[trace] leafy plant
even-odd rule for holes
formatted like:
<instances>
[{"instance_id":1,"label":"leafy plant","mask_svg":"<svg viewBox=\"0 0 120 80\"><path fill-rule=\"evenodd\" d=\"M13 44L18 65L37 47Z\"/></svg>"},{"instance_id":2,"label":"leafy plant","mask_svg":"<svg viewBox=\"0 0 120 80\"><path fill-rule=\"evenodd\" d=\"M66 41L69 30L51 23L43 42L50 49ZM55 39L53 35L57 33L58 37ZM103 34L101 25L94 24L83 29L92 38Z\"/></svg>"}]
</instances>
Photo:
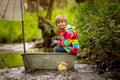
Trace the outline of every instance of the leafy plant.
<instances>
[{"instance_id":1,"label":"leafy plant","mask_svg":"<svg viewBox=\"0 0 120 80\"><path fill-rule=\"evenodd\" d=\"M75 15L76 13L75 20L76 18L75 22L77 25L77 26L79 33L79 38L81 46L81 49L87 48L90 50L88 50L89 52L88 53L92 52L93 53L99 53L99 54L103 53L106 48L112 51L114 51L118 53L120 52L119 50L120 46L120 35L119 37L120 31L120 4L118 0L112 1L114 0L97 0L93 3L90 3L86 1L86 2L81 3L75 6Z\"/></svg>"}]
</instances>

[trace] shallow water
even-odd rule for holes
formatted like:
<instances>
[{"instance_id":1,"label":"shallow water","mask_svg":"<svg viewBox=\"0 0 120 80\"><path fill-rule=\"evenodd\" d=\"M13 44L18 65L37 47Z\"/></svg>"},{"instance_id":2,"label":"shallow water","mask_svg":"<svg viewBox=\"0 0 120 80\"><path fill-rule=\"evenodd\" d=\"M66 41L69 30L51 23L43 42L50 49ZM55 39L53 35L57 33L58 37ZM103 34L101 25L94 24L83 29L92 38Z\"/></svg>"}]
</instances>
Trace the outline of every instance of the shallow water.
<instances>
[{"instance_id":1,"label":"shallow water","mask_svg":"<svg viewBox=\"0 0 120 80\"><path fill-rule=\"evenodd\" d=\"M69 70L65 71L61 71L61 72L57 70L39 70L29 71L25 71L24 67L8 68L0 69L0 80L120 80L120 79L119 75L115 76L113 76L113 74L115 75L116 73L107 72L104 74L98 74L96 70L92 68L96 66L95 65L87 64L75 64L74 69Z\"/></svg>"}]
</instances>

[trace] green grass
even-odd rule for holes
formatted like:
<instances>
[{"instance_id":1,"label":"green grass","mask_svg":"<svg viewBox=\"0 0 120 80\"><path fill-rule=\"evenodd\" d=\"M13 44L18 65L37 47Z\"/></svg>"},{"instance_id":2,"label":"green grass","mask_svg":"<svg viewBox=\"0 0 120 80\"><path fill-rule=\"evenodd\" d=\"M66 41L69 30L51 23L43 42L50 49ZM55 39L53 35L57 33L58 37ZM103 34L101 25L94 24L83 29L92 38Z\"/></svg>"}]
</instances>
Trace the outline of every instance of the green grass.
<instances>
[{"instance_id":1,"label":"green grass","mask_svg":"<svg viewBox=\"0 0 120 80\"><path fill-rule=\"evenodd\" d=\"M0 54L0 68L8 67L12 67L23 66L23 62L22 57L20 52L16 52L18 53L12 53Z\"/></svg>"},{"instance_id":2,"label":"green grass","mask_svg":"<svg viewBox=\"0 0 120 80\"><path fill-rule=\"evenodd\" d=\"M22 42L22 26L21 21L10 21L0 20L0 30L1 28L0 35L0 43L17 43ZM35 13L30 13L26 12L24 16L24 23L25 37L25 41L30 42L28 41L40 40L42 39L41 30L38 28L37 23L38 25L37 18L37 14Z\"/></svg>"}]
</instances>

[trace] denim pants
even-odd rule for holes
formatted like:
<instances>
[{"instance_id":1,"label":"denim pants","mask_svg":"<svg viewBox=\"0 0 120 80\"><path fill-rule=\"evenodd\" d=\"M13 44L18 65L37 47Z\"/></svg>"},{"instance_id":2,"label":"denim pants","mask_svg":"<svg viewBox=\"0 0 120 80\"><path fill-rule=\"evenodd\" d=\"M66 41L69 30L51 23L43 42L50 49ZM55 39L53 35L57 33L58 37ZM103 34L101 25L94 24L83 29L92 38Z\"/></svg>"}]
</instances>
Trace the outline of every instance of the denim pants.
<instances>
[{"instance_id":1,"label":"denim pants","mask_svg":"<svg viewBox=\"0 0 120 80\"><path fill-rule=\"evenodd\" d=\"M58 52L67 53L64 48L60 46L56 46L54 49L55 52Z\"/></svg>"}]
</instances>

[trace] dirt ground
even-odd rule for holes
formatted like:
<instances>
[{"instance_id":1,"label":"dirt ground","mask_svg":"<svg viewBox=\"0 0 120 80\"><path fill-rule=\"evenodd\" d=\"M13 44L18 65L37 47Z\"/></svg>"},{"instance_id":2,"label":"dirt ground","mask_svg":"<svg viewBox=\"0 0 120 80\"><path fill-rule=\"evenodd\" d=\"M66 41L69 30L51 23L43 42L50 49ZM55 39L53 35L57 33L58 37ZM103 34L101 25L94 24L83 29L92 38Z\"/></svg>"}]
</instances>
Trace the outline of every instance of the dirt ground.
<instances>
[{"instance_id":1,"label":"dirt ground","mask_svg":"<svg viewBox=\"0 0 120 80\"><path fill-rule=\"evenodd\" d=\"M95 68L96 67L95 65L85 64L75 64L74 69L69 70L60 72L61 71L55 70L39 70L29 71L25 71L24 67L8 68L0 69L0 80L120 80L120 76L119 76L120 74L113 72L115 73L107 72L103 74L98 74L98 73Z\"/></svg>"}]
</instances>

